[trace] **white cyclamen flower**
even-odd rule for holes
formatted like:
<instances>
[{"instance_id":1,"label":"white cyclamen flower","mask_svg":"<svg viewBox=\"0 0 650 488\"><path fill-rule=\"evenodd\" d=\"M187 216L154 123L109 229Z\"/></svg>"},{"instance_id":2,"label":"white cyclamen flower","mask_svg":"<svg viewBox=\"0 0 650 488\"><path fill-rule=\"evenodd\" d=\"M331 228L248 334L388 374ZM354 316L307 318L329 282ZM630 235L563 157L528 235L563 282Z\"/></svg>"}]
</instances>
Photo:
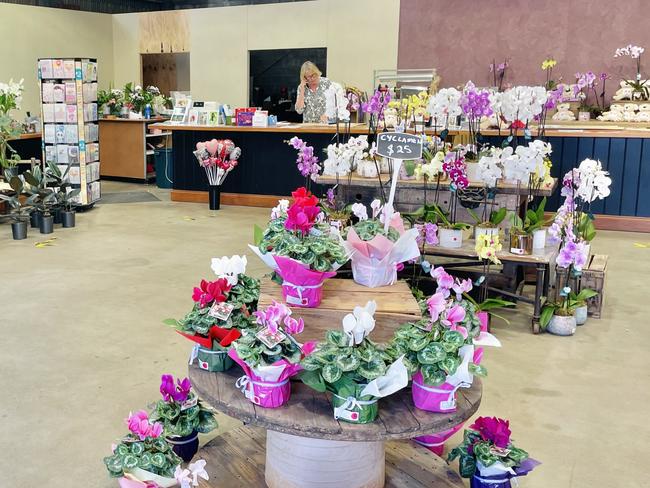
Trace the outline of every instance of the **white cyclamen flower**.
<instances>
[{"instance_id":1,"label":"white cyclamen flower","mask_svg":"<svg viewBox=\"0 0 650 488\"><path fill-rule=\"evenodd\" d=\"M233 255L233 256L229 258L225 256L221 258L212 258L211 267L218 278L225 278L228 282L229 285L233 286L237 284L239 275L245 273L247 264L247 260L246 256Z\"/></svg>"},{"instance_id":2,"label":"white cyclamen flower","mask_svg":"<svg viewBox=\"0 0 650 488\"><path fill-rule=\"evenodd\" d=\"M370 206L372 210L372 217L375 218L379 215L383 207L380 200L379 199L375 199L371 202Z\"/></svg>"},{"instance_id":3,"label":"white cyclamen flower","mask_svg":"<svg viewBox=\"0 0 650 488\"><path fill-rule=\"evenodd\" d=\"M274 220L278 218L286 215L289 207L289 200L285 199L280 199L277 206L272 209L271 214L271 220Z\"/></svg>"},{"instance_id":4,"label":"white cyclamen flower","mask_svg":"<svg viewBox=\"0 0 650 488\"><path fill-rule=\"evenodd\" d=\"M356 203L352 205L351 209L353 213L360 221L367 220L368 216L366 206L361 203Z\"/></svg>"},{"instance_id":5,"label":"white cyclamen flower","mask_svg":"<svg viewBox=\"0 0 650 488\"><path fill-rule=\"evenodd\" d=\"M351 314L347 314L343 319L343 329L349 340L348 346L352 346L361 343L366 336L374 329L375 325L374 313L375 313L377 306L375 301L369 301L364 307L356 306Z\"/></svg>"}]
</instances>

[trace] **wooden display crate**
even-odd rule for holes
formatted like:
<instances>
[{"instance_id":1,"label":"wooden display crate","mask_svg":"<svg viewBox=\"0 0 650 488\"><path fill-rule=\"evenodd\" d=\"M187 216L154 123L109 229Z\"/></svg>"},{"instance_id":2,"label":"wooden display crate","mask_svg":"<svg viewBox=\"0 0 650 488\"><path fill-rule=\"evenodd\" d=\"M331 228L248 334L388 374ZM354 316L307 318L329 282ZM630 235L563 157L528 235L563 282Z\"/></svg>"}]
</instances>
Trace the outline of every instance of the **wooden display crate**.
<instances>
[{"instance_id":1,"label":"wooden display crate","mask_svg":"<svg viewBox=\"0 0 650 488\"><path fill-rule=\"evenodd\" d=\"M375 300L377 304L377 310L374 317L376 321L375 329L370 333L370 339L376 342L386 342L392 338L395 330L403 323L418 320L421 316L419 306L405 281L399 281L391 286L375 288L370 288L360 285L349 279L327 279L323 286L323 296L321 304L318 308L311 308L291 307L294 318L302 318L305 323L304 332L295 338L303 342L314 340L323 341L327 330L342 330L342 320L344 316L352 312L355 306L364 306L369 300ZM262 309L270 305L273 300L283 303L281 286L272 281L268 277L264 277L261 282L260 298L257 308Z\"/></svg>"},{"instance_id":2,"label":"wooden display crate","mask_svg":"<svg viewBox=\"0 0 650 488\"><path fill-rule=\"evenodd\" d=\"M582 273L579 279L572 279L569 284L570 288L580 290L587 288L597 291L598 295L588 300L588 315L599 319L601 316L604 298L605 286L605 279L608 257L607 255L596 255L589 256L588 265L583 268ZM567 270L556 267L556 276L554 292L554 300L557 301L559 297L559 290L563 287L566 282L566 276Z\"/></svg>"}]
</instances>

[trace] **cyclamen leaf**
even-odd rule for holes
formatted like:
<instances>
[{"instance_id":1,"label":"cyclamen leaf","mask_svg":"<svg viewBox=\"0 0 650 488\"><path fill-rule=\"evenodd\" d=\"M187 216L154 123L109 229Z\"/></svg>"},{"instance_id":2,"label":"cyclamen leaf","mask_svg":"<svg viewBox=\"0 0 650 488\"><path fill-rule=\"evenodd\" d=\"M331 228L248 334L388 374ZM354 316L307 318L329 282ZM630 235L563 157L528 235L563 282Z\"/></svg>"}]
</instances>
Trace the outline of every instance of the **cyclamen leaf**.
<instances>
[{"instance_id":1,"label":"cyclamen leaf","mask_svg":"<svg viewBox=\"0 0 650 488\"><path fill-rule=\"evenodd\" d=\"M329 383L333 383L338 380L342 376L342 372L340 368L334 364L326 364L322 369L322 375L324 380Z\"/></svg>"},{"instance_id":2,"label":"cyclamen leaf","mask_svg":"<svg viewBox=\"0 0 650 488\"><path fill-rule=\"evenodd\" d=\"M147 452L144 452L140 457L138 461L138 467L145 469L149 468L151 465L151 454Z\"/></svg>"},{"instance_id":3,"label":"cyclamen leaf","mask_svg":"<svg viewBox=\"0 0 650 488\"><path fill-rule=\"evenodd\" d=\"M463 345L464 339L461 333L460 333L456 331L447 330L443 335L443 341L446 342L456 345L459 347Z\"/></svg>"},{"instance_id":4,"label":"cyclamen leaf","mask_svg":"<svg viewBox=\"0 0 650 488\"><path fill-rule=\"evenodd\" d=\"M482 366L474 363L470 363L469 366L469 371L473 374L477 376L486 377L487 375L487 370Z\"/></svg>"},{"instance_id":5,"label":"cyclamen leaf","mask_svg":"<svg viewBox=\"0 0 650 488\"><path fill-rule=\"evenodd\" d=\"M448 357L441 361L440 360L439 367L449 375L453 375L456 371L460 363L460 359L456 357L457 358L446 356Z\"/></svg>"},{"instance_id":6,"label":"cyclamen leaf","mask_svg":"<svg viewBox=\"0 0 650 488\"><path fill-rule=\"evenodd\" d=\"M516 464L518 464L529 457L528 453L522 449L514 447L515 446L510 446L510 452L508 457L515 461Z\"/></svg>"},{"instance_id":7,"label":"cyclamen leaf","mask_svg":"<svg viewBox=\"0 0 650 488\"><path fill-rule=\"evenodd\" d=\"M349 356L341 356L336 358L335 362L336 366L344 372L354 371L359 367L360 361L353 355Z\"/></svg>"},{"instance_id":8,"label":"cyclamen leaf","mask_svg":"<svg viewBox=\"0 0 650 488\"><path fill-rule=\"evenodd\" d=\"M417 356L418 360L421 364L434 364L442 360L446 357L446 353L444 349L440 343L434 343L436 342L428 344L423 350L419 351Z\"/></svg>"},{"instance_id":9,"label":"cyclamen leaf","mask_svg":"<svg viewBox=\"0 0 650 488\"><path fill-rule=\"evenodd\" d=\"M424 365L421 367L421 371L423 378L423 380L426 385L439 386L445 382L446 378L446 374L439 369L437 365Z\"/></svg>"},{"instance_id":10,"label":"cyclamen leaf","mask_svg":"<svg viewBox=\"0 0 650 488\"><path fill-rule=\"evenodd\" d=\"M371 381L385 374L386 368L385 364L382 360L376 359L370 362L360 364L357 370L358 374L367 379Z\"/></svg>"},{"instance_id":11,"label":"cyclamen leaf","mask_svg":"<svg viewBox=\"0 0 650 488\"><path fill-rule=\"evenodd\" d=\"M151 457L151 464L156 467L161 468L165 467L166 461L165 455L159 452L154 454Z\"/></svg>"},{"instance_id":12,"label":"cyclamen leaf","mask_svg":"<svg viewBox=\"0 0 650 488\"><path fill-rule=\"evenodd\" d=\"M115 452L116 455L123 456L129 454L130 450L128 446L124 444L120 444L116 447Z\"/></svg>"},{"instance_id":13,"label":"cyclamen leaf","mask_svg":"<svg viewBox=\"0 0 650 488\"><path fill-rule=\"evenodd\" d=\"M416 352L421 350L425 347L426 347L430 340L426 337L418 338L417 337L409 340L408 345L411 350Z\"/></svg>"},{"instance_id":14,"label":"cyclamen leaf","mask_svg":"<svg viewBox=\"0 0 650 488\"><path fill-rule=\"evenodd\" d=\"M138 463L138 459L135 455L131 454L126 454L122 459L122 461L123 469L127 470L128 469L132 469L137 467Z\"/></svg>"},{"instance_id":15,"label":"cyclamen leaf","mask_svg":"<svg viewBox=\"0 0 650 488\"><path fill-rule=\"evenodd\" d=\"M138 455L142 454L144 451L144 447L143 443L139 442L137 442L132 444L130 449L131 453L137 456Z\"/></svg>"},{"instance_id":16,"label":"cyclamen leaf","mask_svg":"<svg viewBox=\"0 0 650 488\"><path fill-rule=\"evenodd\" d=\"M459 460L459 473L461 477L467 478L471 478L475 474L476 470L476 463L475 459L471 456L467 455L468 456L461 456Z\"/></svg>"},{"instance_id":17,"label":"cyclamen leaf","mask_svg":"<svg viewBox=\"0 0 650 488\"><path fill-rule=\"evenodd\" d=\"M217 428L218 424L213 412L205 408L201 408L198 415L199 422L196 428L198 432L205 434L210 432Z\"/></svg>"},{"instance_id":18,"label":"cyclamen leaf","mask_svg":"<svg viewBox=\"0 0 650 488\"><path fill-rule=\"evenodd\" d=\"M321 367L321 363L319 362L314 354L313 354L304 358L301 362L301 366L307 371L314 371L320 368Z\"/></svg>"}]
</instances>

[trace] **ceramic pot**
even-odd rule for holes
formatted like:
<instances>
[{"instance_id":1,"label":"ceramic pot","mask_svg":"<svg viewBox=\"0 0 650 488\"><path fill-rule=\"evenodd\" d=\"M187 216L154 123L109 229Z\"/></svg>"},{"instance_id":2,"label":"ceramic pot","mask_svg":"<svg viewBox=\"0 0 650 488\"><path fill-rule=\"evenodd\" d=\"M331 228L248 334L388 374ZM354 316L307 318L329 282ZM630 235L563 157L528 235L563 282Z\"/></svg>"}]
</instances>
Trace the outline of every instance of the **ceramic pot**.
<instances>
[{"instance_id":1,"label":"ceramic pot","mask_svg":"<svg viewBox=\"0 0 650 488\"><path fill-rule=\"evenodd\" d=\"M197 452L199 445L198 432L194 430L189 436L170 436L166 437L167 442L172 446L172 450L187 463L189 463Z\"/></svg>"},{"instance_id":2,"label":"ceramic pot","mask_svg":"<svg viewBox=\"0 0 650 488\"><path fill-rule=\"evenodd\" d=\"M580 326L585 324L587 320L588 316L588 309L587 305L583 305L583 306L576 307L574 314L575 319L576 321L576 325Z\"/></svg>"},{"instance_id":3,"label":"ceramic pot","mask_svg":"<svg viewBox=\"0 0 650 488\"><path fill-rule=\"evenodd\" d=\"M479 167L478 162L466 162L466 174L469 181L472 182L480 181L479 174Z\"/></svg>"},{"instance_id":4,"label":"ceramic pot","mask_svg":"<svg viewBox=\"0 0 650 488\"><path fill-rule=\"evenodd\" d=\"M440 228L438 232L439 236L439 242L441 247L448 248L460 248L462 245L462 236L463 238L462 230L456 229Z\"/></svg>"},{"instance_id":5,"label":"ceramic pot","mask_svg":"<svg viewBox=\"0 0 650 488\"><path fill-rule=\"evenodd\" d=\"M27 236L27 230L28 226L26 221L19 221L17 222L12 222L11 226L12 230L13 240L24 240Z\"/></svg>"},{"instance_id":6,"label":"ceramic pot","mask_svg":"<svg viewBox=\"0 0 650 488\"><path fill-rule=\"evenodd\" d=\"M574 334L576 330L576 320L575 316L567 316L553 315L549 323L546 328L546 331L552 334L556 335L565 336L569 336Z\"/></svg>"},{"instance_id":7,"label":"ceramic pot","mask_svg":"<svg viewBox=\"0 0 650 488\"><path fill-rule=\"evenodd\" d=\"M40 220L40 233L45 234L49 234L53 232L54 218L52 215L43 215Z\"/></svg>"},{"instance_id":8,"label":"ceramic pot","mask_svg":"<svg viewBox=\"0 0 650 488\"><path fill-rule=\"evenodd\" d=\"M591 119L591 113L587 111L580 111L578 114L578 120L581 121L587 121Z\"/></svg>"},{"instance_id":9,"label":"ceramic pot","mask_svg":"<svg viewBox=\"0 0 650 488\"><path fill-rule=\"evenodd\" d=\"M545 228L539 229L533 232L533 250L539 250L545 248L546 240L546 232L547 232Z\"/></svg>"},{"instance_id":10,"label":"ceramic pot","mask_svg":"<svg viewBox=\"0 0 650 488\"><path fill-rule=\"evenodd\" d=\"M499 234L499 228L497 227L481 227L477 225L477 226L474 227L474 239L477 240L479 235L488 235L490 236Z\"/></svg>"},{"instance_id":11,"label":"ceramic pot","mask_svg":"<svg viewBox=\"0 0 650 488\"><path fill-rule=\"evenodd\" d=\"M357 163L356 171L359 176L367 178L375 178L378 176L377 171L377 166L374 161L370 160L362 160Z\"/></svg>"},{"instance_id":12,"label":"ceramic pot","mask_svg":"<svg viewBox=\"0 0 650 488\"><path fill-rule=\"evenodd\" d=\"M532 254L533 242L533 236L525 234L510 234L510 252L514 254L523 255L528 255Z\"/></svg>"},{"instance_id":13,"label":"ceramic pot","mask_svg":"<svg viewBox=\"0 0 650 488\"><path fill-rule=\"evenodd\" d=\"M380 173L383 174L390 174L391 172L391 167L390 162L388 158L382 157L380 161L379 160Z\"/></svg>"},{"instance_id":14,"label":"ceramic pot","mask_svg":"<svg viewBox=\"0 0 650 488\"><path fill-rule=\"evenodd\" d=\"M61 214L61 219L62 227L66 228L70 228L75 227L75 216L76 212L74 211L62 211Z\"/></svg>"}]
</instances>

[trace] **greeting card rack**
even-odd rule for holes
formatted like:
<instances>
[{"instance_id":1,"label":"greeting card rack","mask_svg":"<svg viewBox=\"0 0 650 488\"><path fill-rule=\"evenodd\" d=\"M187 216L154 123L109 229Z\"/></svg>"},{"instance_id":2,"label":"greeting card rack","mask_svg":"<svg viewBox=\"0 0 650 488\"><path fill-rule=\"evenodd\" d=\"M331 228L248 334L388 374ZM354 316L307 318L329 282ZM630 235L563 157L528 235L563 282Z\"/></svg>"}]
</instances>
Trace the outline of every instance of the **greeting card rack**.
<instances>
[{"instance_id":1,"label":"greeting card rack","mask_svg":"<svg viewBox=\"0 0 650 488\"><path fill-rule=\"evenodd\" d=\"M40 58L38 62L38 73L41 108L43 161L56 163L63 172L69 168L68 179L72 185L81 189L76 202L83 207L90 207L101 197L99 151L99 135L97 97L97 60L89 58Z\"/></svg>"}]
</instances>

